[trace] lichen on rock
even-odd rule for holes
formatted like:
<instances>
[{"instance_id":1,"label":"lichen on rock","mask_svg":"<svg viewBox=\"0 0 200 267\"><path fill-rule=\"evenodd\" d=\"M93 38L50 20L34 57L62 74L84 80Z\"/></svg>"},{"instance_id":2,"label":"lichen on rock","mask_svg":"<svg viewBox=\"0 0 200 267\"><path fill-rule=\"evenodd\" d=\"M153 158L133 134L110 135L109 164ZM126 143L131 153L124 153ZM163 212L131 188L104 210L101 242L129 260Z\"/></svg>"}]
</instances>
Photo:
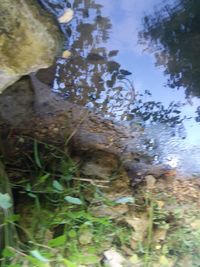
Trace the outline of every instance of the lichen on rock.
<instances>
[{"instance_id":1,"label":"lichen on rock","mask_svg":"<svg viewBox=\"0 0 200 267\"><path fill-rule=\"evenodd\" d=\"M62 42L62 36L58 25L52 16L42 9L36 1L32 0L27 1L23 0L14 1L10 0L0 0L0 59L1 57L0 66L0 93L6 88L17 80L22 76L42 68L46 68L52 64L55 57L60 50Z\"/></svg>"}]
</instances>

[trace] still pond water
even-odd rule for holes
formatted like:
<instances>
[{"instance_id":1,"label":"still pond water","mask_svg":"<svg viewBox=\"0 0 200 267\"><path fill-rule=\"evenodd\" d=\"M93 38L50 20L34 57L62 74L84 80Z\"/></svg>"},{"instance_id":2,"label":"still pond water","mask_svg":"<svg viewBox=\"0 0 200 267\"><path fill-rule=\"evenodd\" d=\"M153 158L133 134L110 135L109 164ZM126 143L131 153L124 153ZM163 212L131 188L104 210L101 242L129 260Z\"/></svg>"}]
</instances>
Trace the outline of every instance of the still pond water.
<instances>
[{"instance_id":1,"label":"still pond water","mask_svg":"<svg viewBox=\"0 0 200 267\"><path fill-rule=\"evenodd\" d=\"M56 72L53 86L53 90L60 93L69 100L84 106L103 116L126 124L135 131L141 131L141 140L138 144L138 149L146 150L154 157L155 163L165 163L177 168L183 175L198 175L200 171L200 0L164 0L73 0L68 2L60 0L41 0L42 4L52 13L58 17L63 14L65 8L74 8L74 18L69 24L60 26L66 37L64 49L68 49L73 55L67 59L58 59Z\"/></svg>"}]
</instances>

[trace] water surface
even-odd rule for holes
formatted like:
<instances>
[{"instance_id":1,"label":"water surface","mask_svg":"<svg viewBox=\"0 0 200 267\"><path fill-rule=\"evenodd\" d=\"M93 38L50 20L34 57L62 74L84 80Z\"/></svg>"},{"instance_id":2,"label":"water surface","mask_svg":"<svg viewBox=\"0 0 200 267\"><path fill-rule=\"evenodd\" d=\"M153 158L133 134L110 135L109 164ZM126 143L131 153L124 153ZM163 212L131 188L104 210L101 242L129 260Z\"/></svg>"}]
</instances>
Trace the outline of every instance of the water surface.
<instances>
[{"instance_id":1,"label":"water surface","mask_svg":"<svg viewBox=\"0 0 200 267\"><path fill-rule=\"evenodd\" d=\"M200 51L200 1L182 0L173 1L167 0L80 0L68 1L42 0L41 2L56 16L60 16L65 8L72 7L76 13L70 24L61 26L66 38L65 47L73 53L70 59L58 59L56 73L53 86L53 90L60 93L69 100L89 108L105 117L123 122L133 130L144 129L139 145L141 150L147 150L154 158L156 163L163 162L175 167L186 175L196 174L200 173Z\"/></svg>"}]
</instances>

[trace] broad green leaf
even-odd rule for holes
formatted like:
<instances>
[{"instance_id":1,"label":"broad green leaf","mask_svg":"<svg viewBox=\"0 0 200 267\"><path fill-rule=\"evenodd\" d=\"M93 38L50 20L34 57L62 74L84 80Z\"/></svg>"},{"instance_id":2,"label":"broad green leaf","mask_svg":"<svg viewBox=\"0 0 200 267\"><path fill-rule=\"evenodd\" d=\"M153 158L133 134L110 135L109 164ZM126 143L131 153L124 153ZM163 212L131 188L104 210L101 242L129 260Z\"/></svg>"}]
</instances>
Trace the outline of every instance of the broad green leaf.
<instances>
[{"instance_id":1,"label":"broad green leaf","mask_svg":"<svg viewBox=\"0 0 200 267\"><path fill-rule=\"evenodd\" d=\"M20 217L20 215L18 214L13 214L8 216L7 215L6 221L10 222L14 222L19 221Z\"/></svg>"},{"instance_id":2,"label":"broad green leaf","mask_svg":"<svg viewBox=\"0 0 200 267\"><path fill-rule=\"evenodd\" d=\"M65 245L66 241L66 235L62 235L60 236L59 236L49 241L48 244L50 247L59 247Z\"/></svg>"},{"instance_id":3,"label":"broad green leaf","mask_svg":"<svg viewBox=\"0 0 200 267\"><path fill-rule=\"evenodd\" d=\"M15 252L14 252L10 249L9 248L5 248L3 251L2 255L4 256L2 257L11 257L15 255Z\"/></svg>"},{"instance_id":4,"label":"broad green leaf","mask_svg":"<svg viewBox=\"0 0 200 267\"><path fill-rule=\"evenodd\" d=\"M27 192L30 192L32 189L31 185L28 183L25 188Z\"/></svg>"},{"instance_id":5,"label":"broad green leaf","mask_svg":"<svg viewBox=\"0 0 200 267\"><path fill-rule=\"evenodd\" d=\"M29 252L31 253L30 254L38 260L42 262L49 262L49 259L48 259L41 255L41 253L37 250L33 250Z\"/></svg>"},{"instance_id":6,"label":"broad green leaf","mask_svg":"<svg viewBox=\"0 0 200 267\"><path fill-rule=\"evenodd\" d=\"M134 203L135 201L134 197L129 197L131 196L127 197L122 197L114 201L116 202L114 203L121 204Z\"/></svg>"},{"instance_id":7,"label":"broad green leaf","mask_svg":"<svg viewBox=\"0 0 200 267\"><path fill-rule=\"evenodd\" d=\"M29 196L33 198L37 198L37 195L32 193L28 193L28 197Z\"/></svg>"},{"instance_id":8,"label":"broad green leaf","mask_svg":"<svg viewBox=\"0 0 200 267\"><path fill-rule=\"evenodd\" d=\"M50 173L46 173L46 174L39 177L39 181L40 183L44 183L50 176Z\"/></svg>"},{"instance_id":9,"label":"broad green leaf","mask_svg":"<svg viewBox=\"0 0 200 267\"><path fill-rule=\"evenodd\" d=\"M54 190L55 189L58 191L63 191L64 189L62 185L56 180L54 180L53 183Z\"/></svg>"},{"instance_id":10,"label":"broad green leaf","mask_svg":"<svg viewBox=\"0 0 200 267\"><path fill-rule=\"evenodd\" d=\"M71 181L73 178L72 174L65 174L67 175L62 175L62 179L64 179L66 181Z\"/></svg>"},{"instance_id":11,"label":"broad green leaf","mask_svg":"<svg viewBox=\"0 0 200 267\"><path fill-rule=\"evenodd\" d=\"M75 254L70 256L70 260L74 262L79 263L79 265L92 265L100 262L100 258L99 257L95 255L91 255L87 254L87 255L79 253L80 254Z\"/></svg>"},{"instance_id":12,"label":"broad green leaf","mask_svg":"<svg viewBox=\"0 0 200 267\"><path fill-rule=\"evenodd\" d=\"M62 261L65 265L67 267L78 267L78 265L66 259L62 259Z\"/></svg>"},{"instance_id":13,"label":"broad green leaf","mask_svg":"<svg viewBox=\"0 0 200 267\"><path fill-rule=\"evenodd\" d=\"M3 194L1 193L0 193L0 207L5 210L10 209L8 208L12 207L12 200L8 193Z\"/></svg>"},{"instance_id":14,"label":"broad green leaf","mask_svg":"<svg viewBox=\"0 0 200 267\"><path fill-rule=\"evenodd\" d=\"M29 255L24 258L26 259L32 264L29 266L39 267L50 267L50 266L49 262L43 262L32 256ZM28 266L30 265L26 265Z\"/></svg>"},{"instance_id":15,"label":"broad green leaf","mask_svg":"<svg viewBox=\"0 0 200 267\"><path fill-rule=\"evenodd\" d=\"M63 199L66 201L72 204L81 205L83 205L83 203L79 198L75 198L70 196L67 196Z\"/></svg>"}]
</instances>

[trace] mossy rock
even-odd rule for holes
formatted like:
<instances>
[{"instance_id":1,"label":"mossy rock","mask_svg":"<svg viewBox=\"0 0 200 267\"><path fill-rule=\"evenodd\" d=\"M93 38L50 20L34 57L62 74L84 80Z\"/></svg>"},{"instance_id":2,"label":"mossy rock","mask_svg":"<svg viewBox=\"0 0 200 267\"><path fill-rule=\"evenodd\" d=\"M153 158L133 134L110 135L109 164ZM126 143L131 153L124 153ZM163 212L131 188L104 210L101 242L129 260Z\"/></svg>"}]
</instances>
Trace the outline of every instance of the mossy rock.
<instances>
[{"instance_id":1,"label":"mossy rock","mask_svg":"<svg viewBox=\"0 0 200 267\"><path fill-rule=\"evenodd\" d=\"M0 66L0 92L2 91L17 80L22 76L42 68L45 68L51 65L61 49L62 43L62 35L55 19L39 6L36 0L20 0L16 1L10 0L0 0L0 59L1 57Z\"/></svg>"}]
</instances>

